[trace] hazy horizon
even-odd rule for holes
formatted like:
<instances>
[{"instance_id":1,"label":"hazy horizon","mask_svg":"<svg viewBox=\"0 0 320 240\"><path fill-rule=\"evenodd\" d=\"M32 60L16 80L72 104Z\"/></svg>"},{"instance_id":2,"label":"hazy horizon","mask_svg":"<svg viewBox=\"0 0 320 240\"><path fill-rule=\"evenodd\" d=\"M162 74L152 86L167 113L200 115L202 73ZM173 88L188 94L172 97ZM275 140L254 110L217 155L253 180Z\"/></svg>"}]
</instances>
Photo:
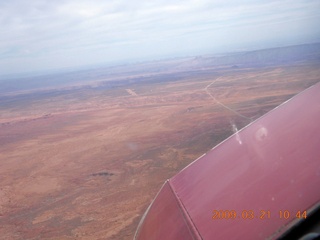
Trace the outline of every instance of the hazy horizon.
<instances>
[{"instance_id":1,"label":"hazy horizon","mask_svg":"<svg viewBox=\"0 0 320 240\"><path fill-rule=\"evenodd\" d=\"M320 38L320 30L318 26L320 19L320 2L315 0L273 1L214 1L204 0L174 1L160 0L151 2L145 1L102 1L98 0L88 1L38 1L26 2L19 0L0 3L0 24L1 28L0 55L0 75L50 71L66 68L75 68L98 65L114 65L126 62L154 60L167 58L252 50L319 42Z\"/></svg>"}]
</instances>

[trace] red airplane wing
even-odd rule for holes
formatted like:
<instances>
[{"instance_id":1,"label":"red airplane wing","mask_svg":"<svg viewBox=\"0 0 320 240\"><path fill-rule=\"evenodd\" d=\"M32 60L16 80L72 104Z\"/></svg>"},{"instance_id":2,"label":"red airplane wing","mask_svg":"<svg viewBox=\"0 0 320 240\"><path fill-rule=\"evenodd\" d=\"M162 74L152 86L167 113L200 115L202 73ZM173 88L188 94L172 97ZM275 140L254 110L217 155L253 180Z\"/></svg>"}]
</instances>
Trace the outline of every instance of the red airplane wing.
<instances>
[{"instance_id":1,"label":"red airplane wing","mask_svg":"<svg viewBox=\"0 0 320 240\"><path fill-rule=\"evenodd\" d=\"M236 133L188 166L166 182L149 208L138 227L135 238L139 240L176 239L217 239L221 240L240 239L273 239L279 237L295 223L303 219L310 213L308 210L320 203L320 83L299 94Z\"/></svg>"}]
</instances>

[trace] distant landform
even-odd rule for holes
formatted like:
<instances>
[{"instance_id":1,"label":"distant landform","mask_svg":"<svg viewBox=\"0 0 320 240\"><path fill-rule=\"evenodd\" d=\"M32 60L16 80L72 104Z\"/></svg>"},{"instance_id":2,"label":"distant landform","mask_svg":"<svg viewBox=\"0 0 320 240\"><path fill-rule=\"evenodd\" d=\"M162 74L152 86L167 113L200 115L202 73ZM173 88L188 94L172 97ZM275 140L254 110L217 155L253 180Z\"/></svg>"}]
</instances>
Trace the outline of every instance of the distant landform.
<instances>
[{"instance_id":1,"label":"distant landform","mask_svg":"<svg viewBox=\"0 0 320 240\"><path fill-rule=\"evenodd\" d=\"M20 78L1 79L0 87L0 239L20 240L25 239L68 239L94 240L102 239L131 240L144 213L165 181L228 137L296 94L320 81L320 43L229 54L222 56L203 56L179 58L117 66ZM289 123L285 128L292 127Z\"/></svg>"},{"instance_id":2,"label":"distant landform","mask_svg":"<svg viewBox=\"0 0 320 240\"><path fill-rule=\"evenodd\" d=\"M53 88L71 88L88 87L93 88L98 87L111 88L133 83L148 81L157 81L167 75L174 73L191 73L195 70L199 75L199 70L206 71L210 69L225 68L237 69L241 68L262 67L291 64L295 62L305 62L309 61L316 62L320 62L320 43L315 43L311 44L307 44L242 52L230 53L218 56L210 55L180 58L175 58L163 60L120 65L109 67L103 67L51 74L14 78L0 78L0 96L11 94L19 94L37 90L49 90ZM178 74L174 77L181 79Z\"/></svg>"}]
</instances>

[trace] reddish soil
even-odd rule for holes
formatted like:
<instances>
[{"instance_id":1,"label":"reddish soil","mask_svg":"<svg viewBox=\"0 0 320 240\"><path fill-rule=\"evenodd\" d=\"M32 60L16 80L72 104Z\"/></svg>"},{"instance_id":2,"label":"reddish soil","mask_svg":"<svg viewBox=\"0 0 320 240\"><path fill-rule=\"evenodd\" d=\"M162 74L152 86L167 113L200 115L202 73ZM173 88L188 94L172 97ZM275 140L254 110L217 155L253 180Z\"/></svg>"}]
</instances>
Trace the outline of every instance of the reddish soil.
<instances>
[{"instance_id":1,"label":"reddish soil","mask_svg":"<svg viewBox=\"0 0 320 240\"><path fill-rule=\"evenodd\" d=\"M0 109L0 239L133 239L135 230L142 215L165 180L171 177L195 159L233 133L233 124L239 129L299 92L320 80L320 69L318 65L301 64L297 65L254 69L237 69L221 70L215 73L187 76L182 80L144 83L110 89L96 88L82 88L66 91L56 90L56 95L32 93L6 97ZM223 104L218 103L210 95Z\"/></svg>"}]
</instances>

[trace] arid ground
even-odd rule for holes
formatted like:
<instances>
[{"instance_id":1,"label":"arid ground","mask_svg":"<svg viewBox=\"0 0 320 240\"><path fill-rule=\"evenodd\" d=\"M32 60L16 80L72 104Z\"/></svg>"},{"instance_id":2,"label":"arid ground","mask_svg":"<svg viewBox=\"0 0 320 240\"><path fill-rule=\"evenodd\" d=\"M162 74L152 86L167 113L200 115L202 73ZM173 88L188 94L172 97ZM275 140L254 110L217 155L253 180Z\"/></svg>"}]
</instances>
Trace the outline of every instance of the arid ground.
<instances>
[{"instance_id":1,"label":"arid ground","mask_svg":"<svg viewBox=\"0 0 320 240\"><path fill-rule=\"evenodd\" d=\"M15 239L112 239L131 240L142 215L166 179L171 177L194 160L239 129L243 127L299 92L320 81L320 64L311 62L297 62L293 64L263 67L208 67L190 71L163 72L156 75L144 75L143 71L135 74L135 78L142 81L129 81L123 85L107 86L97 82L76 87L54 88L7 94L0 97L0 239L6 240ZM129 72L123 79L130 79Z\"/></svg>"}]
</instances>

